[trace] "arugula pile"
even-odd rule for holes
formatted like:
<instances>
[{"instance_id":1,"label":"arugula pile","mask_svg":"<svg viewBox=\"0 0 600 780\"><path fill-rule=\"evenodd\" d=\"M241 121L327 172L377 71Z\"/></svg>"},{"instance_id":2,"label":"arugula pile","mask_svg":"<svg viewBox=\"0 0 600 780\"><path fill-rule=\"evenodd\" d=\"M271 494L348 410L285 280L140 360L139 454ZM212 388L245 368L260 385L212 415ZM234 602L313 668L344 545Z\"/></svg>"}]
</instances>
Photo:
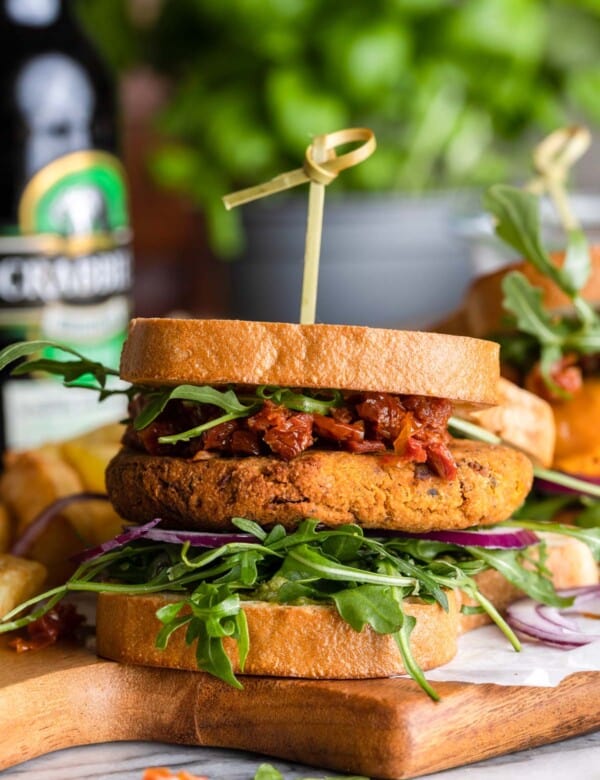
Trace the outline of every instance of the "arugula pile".
<instances>
[{"instance_id":1,"label":"arugula pile","mask_svg":"<svg viewBox=\"0 0 600 780\"><path fill-rule=\"evenodd\" d=\"M64 586L60 586L18 608L19 612L42 601L42 605L21 618L9 613L0 624L0 632L18 629L39 618L70 591L104 591L136 594L166 591L183 593L181 599L160 609L157 615L163 626L157 637L157 646L164 648L173 632L185 627L187 644L196 643L197 666L240 688L222 644L225 635L237 640L242 667L248 650L247 626L241 606L243 599L273 600L286 605L310 602L335 604L339 614L359 632L368 623L376 632L393 634L409 672L430 695L437 698L410 654L409 637L415 621L402 610L404 597L418 595L426 601L436 601L447 611L448 605L444 587L459 587L477 601L501 626L514 645L519 645L511 631L478 591L471 576L486 567L476 555L435 542L396 540L383 541L365 537L358 526L347 526L334 530L318 530L316 521L307 520L291 535L279 525L267 534L259 525L239 518L234 524L257 537L257 543L230 543L219 548L192 554L188 546L137 542L84 563ZM551 603L558 603L549 583L537 572L522 572L514 560L508 563L509 574L540 586Z\"/></svg>"},{"instance_id":2,"label":"arugula pile","mask_svg":"<svg viewBox=\"0 0 600 780\"><path fill-rule=\"evenodd\" d=\"M189 544L160 543L139 539L83 563L67 582L19 606L0 621L0 634L22 628L48 612L68 593L88 591L136 594L168 592L179 596L156 612L162 626L155 642L163 649L175 631L184 630L187 644L195 644L198 667L237 687L241 687L222 645L223 637L232 637L237 643L242 667L248 650L249 639L242 604L249 599L294 605L310 603L331 605L358 632L368 624L375 632L394 636L408 673L434 700L438 697L412 656L409 639L416 620L404 611L404 599L414 596L448 610L447 589L455 588L466 594L477 606L466 609L486 612L518 651L520 644L510 628L478 588L473 576L490 567L499 571L507 580L540 602L566 607L571 601L556 594L547 576L544 543L532 550L501 550L465 547L434 541L398 537L382 538L366 535L360 527L352 524L332 529L319 528L317 520L306 520L291 534L279 525L267 532L255 523L238 517L232 522L257 541L229 543L211 550L191 548ZM600 558L600 530L588 531Z\"/></svg>"}]
</instances>

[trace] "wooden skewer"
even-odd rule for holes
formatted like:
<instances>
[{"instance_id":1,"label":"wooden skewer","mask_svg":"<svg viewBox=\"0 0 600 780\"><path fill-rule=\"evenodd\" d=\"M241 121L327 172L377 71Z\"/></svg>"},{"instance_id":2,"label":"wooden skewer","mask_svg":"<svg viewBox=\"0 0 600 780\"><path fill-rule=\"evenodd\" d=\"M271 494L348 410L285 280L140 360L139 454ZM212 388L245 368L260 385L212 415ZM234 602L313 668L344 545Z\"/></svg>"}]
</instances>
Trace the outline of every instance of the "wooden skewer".
<instances>
[{"instance_id":1,"label":"wooden skewer","mask_svg":"<svg viewBox=\"0 0 600 780\"><path fill-rule=\"evenodd\" d=\"M323 216L325 195L325 184L311 180L309 187L308 211L304 261L303 280L300 311L300 324L314 323L316 316L316 306ZM314 140L312 145L313 159L319 164L327 161L328 155L325 136L317 136Z\"/></svg>"},{"instance_id":2,"label":"wooden skewer","mask_svg":"<svg viewBox=\"0 0 600 780\"><path fill-rule=\"evenodd\" d=\"M573 212L569 203L566 191L566 184L569 170L589 148L591 141L591 135L588 129L582 126L574 126L560 129L547 136L536 148L533 156L534 166L538 175L530 184L528 189L533 192L540 193L547 192L554 203L562 225L566 231L576 230L580 228L579 221Z\"/></svg>"},{"instance_id":3,"label":"wooden skewer","mask_svg":"<svg viewBox=\"0 0 600 780\"><path fill-rule=\"evenodd\" d=\"M280 175L267 182L229 194L222 198L227 210L243 204L310 181L302 292L300 312L300 323L306 324L315 322L319 266L325 191L325 186L335 179L340 171L364 161L372 154L376 147L375 137L371 130L364 128L349 128L332 133L316 136L311 145L307 148L303 167ZM335 152L336 147L344 144L362 142L360 146L338 157Z\"/></svg>"}]
</instances>

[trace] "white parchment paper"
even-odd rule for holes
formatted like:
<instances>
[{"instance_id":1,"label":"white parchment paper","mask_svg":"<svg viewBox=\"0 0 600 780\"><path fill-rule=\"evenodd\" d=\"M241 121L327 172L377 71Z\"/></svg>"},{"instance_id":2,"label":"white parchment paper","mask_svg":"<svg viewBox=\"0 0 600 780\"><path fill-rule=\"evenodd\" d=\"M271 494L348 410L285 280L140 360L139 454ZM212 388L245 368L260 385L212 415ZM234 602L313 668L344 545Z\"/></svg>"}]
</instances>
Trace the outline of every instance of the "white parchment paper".
<instances>
[{"instance_id":1,"label":"white parchment paper","mask_svg":"<svg viewBox=\"0 0 600 780\"><path fill-rule=\"evenodd\" d=\"M600 640L573 650L562 650L522 640L522 650L517 653L495 626L487 626L463 635L459 640L459 648L455 659L445 665L426 673L427 679L433 681L460 681L478 683L492 683L500 685L514 685L548 687L557 686L566 676L583 671L600 671Z\"/></svg>"}]
</instances>

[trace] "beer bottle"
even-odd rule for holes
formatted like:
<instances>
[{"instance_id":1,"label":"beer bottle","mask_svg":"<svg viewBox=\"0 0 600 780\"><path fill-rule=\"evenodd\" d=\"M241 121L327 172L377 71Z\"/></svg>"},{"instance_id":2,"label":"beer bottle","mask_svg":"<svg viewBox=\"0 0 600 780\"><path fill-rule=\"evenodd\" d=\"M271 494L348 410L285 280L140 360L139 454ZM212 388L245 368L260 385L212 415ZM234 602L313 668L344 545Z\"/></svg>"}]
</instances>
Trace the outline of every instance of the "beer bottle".
<instances>
[{"instance_id":1,"label":"beer bottle","mask_svg":"<svg viewBox=\"0 0 600 780\"><path fill-rule=\"evenodd\" d=\"M122 166L116 157L117 139L115 91L109 71L79 26L68 0L0 0L0 347L22 339L42 339L68 344L90 358L116 368L130 313L132 269L126 190ZM98 403L97 394L84 387L66 390L60 381L45 376L25 379L2 376L0 384L0 448L21 448L66 437L123 416L121 396ZM51 348L44 349L45 357L58 357Z\"/></svg>"}]
</instances>

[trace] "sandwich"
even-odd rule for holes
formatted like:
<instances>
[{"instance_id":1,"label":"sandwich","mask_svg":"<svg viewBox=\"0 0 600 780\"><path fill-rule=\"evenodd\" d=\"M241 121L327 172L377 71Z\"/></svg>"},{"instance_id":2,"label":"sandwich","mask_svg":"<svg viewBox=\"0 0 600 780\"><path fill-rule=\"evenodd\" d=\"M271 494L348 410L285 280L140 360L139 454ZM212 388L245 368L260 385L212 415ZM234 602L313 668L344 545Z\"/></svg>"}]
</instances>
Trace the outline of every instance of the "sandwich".
<instances>
[{"instance_id":1,"label":"sandwich","mask_svg":"<svg viewBox=\"0 0 600 780\"><path fill-rule=\"evenodd\" d=\"M566 477L558 486L553 480L541 479L536 482L539 494L550 494L553 500L546 505L550 513L567 509L585 524L600 525L600 509L596 500L600 495L600 441L596 422L600 414L600 318L597 307L600 296L600 247L589 247L581 231L574 229L566 232L566 250L549 252L544 247L540 234L538 197L508 186L495 186L486 195L486 205L495 218L497 234L525 258L475 280L467 292L461 308L441 330L495 340L501 345L501 369L504 377L547 402L555 422L556 435L550 467Z\"/></svg>"},{"instance_id":2,"label":"sandwich","mask_svg":"<svg viewBox=\"0 0 600 780\"><path fill-rule=\"evenodd\" d=\"M490 274L475 279L468 289L459 313L452 321L451 331L480 338L497 340L502 346L502 372L506 381L511 381L548 402L555 419L556 437L552 464L555 468L600 479L600 438L592 421L600 418L600 373L598 369L599 344L590 352L573 344L566 354L560 355L550 370L552 380L546 383L540 371L541 344L533 334L520 329L516 320L504 306L506 295L504 287L508 278L517 273L533 289L539 291L542 312L556 325L577 319L573 300L548 275L539 270L527 260L520 260ZM590 247L590 275L580 292L581 296L595 307L600 298L600 247ZM550 262L559 269L564 265L565 251L549 252Z\"/></svg>"},{"instance_id":3,"label":"sandwich","mask_svg":"<svg viewBox=\"0 0 600 780\"><path fill-rule=\"evenodd\" d=\"M559 610L572 604L573 594L561 594L556 588L597 585L598 537L572 531L544 536L506 522L526 498L532 483L531 458L515 447L452 437L448 427L456 410L482 410L496 403L499 372L497 343L448 335L347 326L164 318L132 320L122 355L120 377L127 386L109 390L107 378L112 372L65 347L69 360L51 366L70 383L83 374L95 377L101 399L111 392L126 392L130 407L121 449L106 468L107 497L127 525L117 537L77 555L78 569L62 589L55 588L47 601L37 597L4 617L0 631L17 630L35 621L68 592L97 591L97 653L120 662L204 670L239 688L245 675L353 679L408 674L433 698L438 697L423 673L453 658L460 633L493 619L516 649L520 641L500 612L524 593ZM2 365L36 353L39 343L11 347L0 355ZM20 373L50 367L33 358L13 369Z\"/></svg>"}]
</instances>

